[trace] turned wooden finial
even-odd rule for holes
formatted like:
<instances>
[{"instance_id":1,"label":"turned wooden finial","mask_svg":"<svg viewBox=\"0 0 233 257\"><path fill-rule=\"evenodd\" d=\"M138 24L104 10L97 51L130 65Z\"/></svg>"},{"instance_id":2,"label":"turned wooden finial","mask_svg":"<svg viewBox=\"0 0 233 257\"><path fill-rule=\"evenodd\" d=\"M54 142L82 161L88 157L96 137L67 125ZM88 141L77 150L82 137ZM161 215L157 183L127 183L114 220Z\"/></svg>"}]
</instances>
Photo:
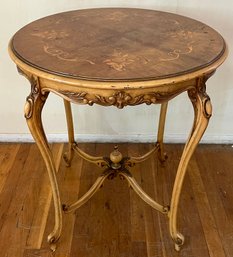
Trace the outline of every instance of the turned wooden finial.
<instances>
[{"instance_id":1,"label":"turned wooden finial","mask_svg":"<svg viewBox=\"0 0 233 257\"><path fill-rule=\"evenodd\" d=\"M118 169L122 166L121 165L120 163L123 157L121 153L118 149L118 148L117 144L115 147L114 145L114 151L110 153L110 159L112 163L111 166L114 169Z\"/></svg>"}]
</instances>

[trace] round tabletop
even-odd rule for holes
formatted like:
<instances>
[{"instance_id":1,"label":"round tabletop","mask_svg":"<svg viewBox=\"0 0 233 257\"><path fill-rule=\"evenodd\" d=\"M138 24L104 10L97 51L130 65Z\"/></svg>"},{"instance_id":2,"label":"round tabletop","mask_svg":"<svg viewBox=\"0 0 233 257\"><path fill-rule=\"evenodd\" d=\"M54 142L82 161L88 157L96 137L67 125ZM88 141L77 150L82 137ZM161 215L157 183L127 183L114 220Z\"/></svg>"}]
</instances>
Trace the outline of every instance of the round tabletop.
<instances>
[{"instance_id":1,"label":"round tabletop","mask_svg":"<svg viewBox=\"0 0 233 257\"><path fill-rule=\"evenodd\" d=\"M198 21L180 15L152 10L119 8L101 8L72 11L57 14L40 19L25 26L15 34L11 42L11 50L20 60L37 69L60 76L84 80L105 81L140 81L155 80L183 75L210 66L221 58L225 52L226 46L224 41L220 34L208 26Z\"/></svg>"}]
</instances>

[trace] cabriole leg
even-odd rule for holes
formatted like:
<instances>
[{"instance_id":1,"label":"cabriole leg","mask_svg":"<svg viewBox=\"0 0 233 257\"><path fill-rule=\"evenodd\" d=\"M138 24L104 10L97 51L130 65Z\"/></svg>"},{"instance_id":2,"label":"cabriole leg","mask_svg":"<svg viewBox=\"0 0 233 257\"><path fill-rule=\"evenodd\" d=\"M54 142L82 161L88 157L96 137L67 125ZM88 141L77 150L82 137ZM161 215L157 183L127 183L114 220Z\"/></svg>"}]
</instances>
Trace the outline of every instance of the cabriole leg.
<instances>
[{"instance_id":1,"label":"cabriole leg","mask_svg":"<svg viewBox=\"0 0 233 257\"><path fill-rule=\"evenodd\" d=\"M165 123L167 110L168 102L166 102L161 104L160 113L159 124L157 136L157 143L159 144L158 155L159 160L162 164L166 161L167 157L167 155L164 151L164 145L163 141L164 135Z\"/></svg>"},{"instance_id":2,"label":"cabriole leg","mask_svg":"<svg viewBox=\"0 0 233 257\"><path fill-rule=\"evenodd\" d=\"M41 114L43 107L48 95L48 93L43 94L41 93L37 79L32 79L31 82L32 87L31 94L27 97L25 107L25 117L27 121L28 126L45 162L48 173L52 191L55 210L55 223L53 231L49 234L48 238L48 242L50 245L53 252L56 248L56 243L59 239L61 234L62 226L62 211L59 192L56 176L56 170L54 161L52 155L52 153L49 147L45 133L43 127L41 118Z\"/></svg>"},{"instance_id":3,"label":"cabriole leg","mask_svg":"<svg viewBox=\"0 0 233 257\"><path fill-rule=\"evenodd\" d=\"M175 243L175 248L178 252L181 246L184 242L184 236L178 232L177 227L177 214L179 199L188 163L195 149L203 134L207 127L209 119L212 113L212 108L209 96L206 93L205 88L205 84L201 79L195 89L190 89L188 92L189 97L193 105L194 111L194 124L188 141L187 141L184 149L182 155L178 168L173 189L170 209L169 218L169 223L170 233Z\"/></svg>"},{"instance_id":4,"label":"cabriole leg","mask_svg":"<svg viewBox=\"0 0 233 257\"><path fill-rule=\"evenodd\" d=\"M64 155L63 157L66 163L67 167L69 167L73 158L74 154L73 145L75 142L74 135L74 131L73 122L71 106L70 102L64 99L64 103L66 116L67 123L68 135L68 139L69 141L68 146L68 150Z\"/></svg>"}]
</instances>

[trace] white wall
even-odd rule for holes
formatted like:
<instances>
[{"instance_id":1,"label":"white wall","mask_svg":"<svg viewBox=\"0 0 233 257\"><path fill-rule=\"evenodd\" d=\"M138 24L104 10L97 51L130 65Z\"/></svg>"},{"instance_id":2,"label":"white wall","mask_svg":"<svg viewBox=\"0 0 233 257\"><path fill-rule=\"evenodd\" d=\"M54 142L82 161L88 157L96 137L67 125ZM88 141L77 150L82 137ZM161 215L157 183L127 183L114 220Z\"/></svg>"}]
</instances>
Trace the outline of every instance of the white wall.
<instances>
[{"instance_id":1,"label":"white wall","mask_svg":"<svg viewBox=\"0 0 233 257\"><path fill-rule=\"evenodd\" d=\"M25 98L29 93L30 89L28 82L22 77L17 74L15 66L8 56L7 45L10 38L19 28L34 20L47 15L68 10L85 8L117 6L124 7L134 7L163 10L185 15L199 20L213 27L223 35L229 45L230 53L226 62L219 68L217 72L207 83L207 89L212 101L214 109L214 114L204 137L203 142L219 143L224 142L233 143L233 56L231 49L233 42L233 0L216 1L206 0L195 0L191 1L183 0L143 0L123 0L119 1L109 0L36 0L8 0L1 4L0 13L0 141L8 141L18 139L27 141L30 137L23 115L23 109ZM74 107L76 131L80 139L101 140L147 140L151 140L157 129L155 124L158 120L159 106L147 106L127 107L121 111L113 107L108 108L99 106L91 107L78 105ZM170 102L166 130L166 140L170 142L184 141L192 123L193 112L186 95L182 95ZM44 124L50 140L64 139L66 128L62 100L55 96L50 97L44 110Z\"/></svg>"}]
</instances>

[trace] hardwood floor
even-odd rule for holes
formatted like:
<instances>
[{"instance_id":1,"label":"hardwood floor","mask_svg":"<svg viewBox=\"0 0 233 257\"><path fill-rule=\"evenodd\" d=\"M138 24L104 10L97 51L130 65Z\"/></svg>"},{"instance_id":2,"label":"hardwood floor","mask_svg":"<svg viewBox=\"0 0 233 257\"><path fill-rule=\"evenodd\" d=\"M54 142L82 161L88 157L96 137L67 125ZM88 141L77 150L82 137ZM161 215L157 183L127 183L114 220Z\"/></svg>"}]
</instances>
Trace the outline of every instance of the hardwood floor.
<instances>
[{"instance_id":1,"label":"hardwood floor","mask_svg":"<svg viewBox=\"0 0 233 257\"><path fill-rule=\"evenodd\" d=\"M233 148L229 145L200 145L191 160L183 189L179 211L179 222L181 232L185 235L186 241L180 253L175 252L173 243L169 235L167 218L157 212L140 200L138 196L128 188L127 183L118 178L106 181L103 188L88 202L74 213L64 215L64 225L62 235L56 253L50 252L46 240L48 234L53 227L53 207L51 191L44 163L35 144L0 144L0 257L108 257L229 257L233 257L233 185L232 181L233 163ZM156 158L151 158L146 162L133 168L132 172L137 180L148 194L162 204L168 204L171 194L174 177L182 150L183 145L165 145L169 158L165 166L161 166ZM52 149L56 161L58 180L61 192L62 202L71 203L88 190L100 172L99 168L75 156L71 167L67 169L62 158L62 154L67 145L61 144L53 144ZM137 155L145 153L152 146L148 144L120 144L119 148L124 154ZM82 149L93 154L107 155L114 149L112 144L81 144Z\"/></svg>"}]
</instances>

